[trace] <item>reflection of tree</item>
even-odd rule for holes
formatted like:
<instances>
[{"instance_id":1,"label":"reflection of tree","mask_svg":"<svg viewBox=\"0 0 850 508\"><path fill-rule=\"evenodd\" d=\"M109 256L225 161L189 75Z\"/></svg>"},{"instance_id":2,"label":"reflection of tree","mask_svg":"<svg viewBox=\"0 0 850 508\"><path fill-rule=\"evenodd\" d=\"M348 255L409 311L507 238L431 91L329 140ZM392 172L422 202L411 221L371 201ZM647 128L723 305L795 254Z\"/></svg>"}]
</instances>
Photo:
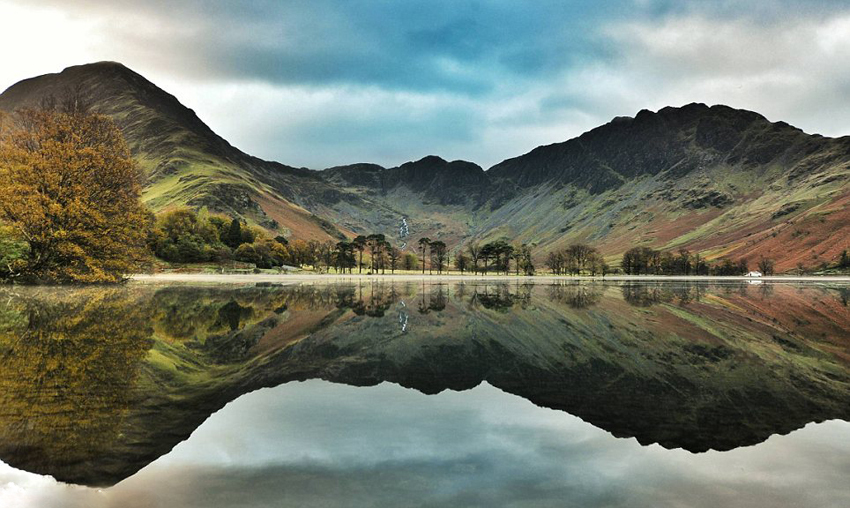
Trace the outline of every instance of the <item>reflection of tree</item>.
<instances>
[{"instance_id":1,"label":"reflection of tree","mask_svg":"<svg viewBox=\"0 0 850 508\"><path fill-rule=\"evenodd\" d=\"M660 303L676 302L680 305L686 305L693 301L700 301L708 286L703 283L677 283L673 285L665 283L658 283L626 282L621 288L624 300L633 306L642 307L648 307ZM737 285L731 289L724 287L728 295L736 289L741 290Z\"/></svg>"},{"instance_id":2,"label":"reflection of tree","mask_svg":"<svg viewBox=\"0 0 850 508\"><path fill-rule=\"evenodd\" d=\"M480 287L476 287L471 297L471 304L474 308L477 303L487 309L494 310L501 312L507 312L510 308L514 306L518 299L516 295L512 294L508 284L499 284L494 286L486 285Z\"/></svg>"},{"instance_id":3,"label":"reflection of tree","mask_svg":"<svg viewBox=\"0 0 850 508\"><path fill-rule=\"evenodd\" d=\"M253 313L253 309L250 307L244 307L234 300L230 299L227 303L220 307L218 311L219 321L224 322L232 332L236 330L240 327L240 322L248 319Z\"/></svg>"},{"instance_id":4,"label":"reflection of tree","mask_svg":"<svg viewBox=\"0 0 850 508\"><path fill-rule=\"evenodd\" d=\"M352 308L355 314L373 317L383 317L394 301L392 293L387 294L382 283L377 285L373 285L367 297L363 297L361 292L361 298Z\"/></svg>"},{"instance_id":5,"label":"reflection of tree","mask_svg":"<svg viewBox=\"0 0 850 508\"><path fill-rule=\"evenodd\" d=\"M555 302L565 304L572 308L578 309L582 309L590 307L599 303L602 295L601 286L579 283L565 282L567 283L556 283L547 287L549 300Z\"/></svg>"},{"instance_id":6,"label":"reflection of tree","mask_svg":"<svg viewBox=\"0 0 850 508\"><path fill-rule=\"evenodd\" d=\"M664 295L661 288L653 285L637 283L634 284L628 283L622 286L622 291L624 300L633 306L642 307L648 307L664 301L670 296Z\"/></svg>"},{"instance_id":7,"label":"reflection of tree","mask_svg":"<svg viewBox=\"0 0 850 508\"><path fill-rule=\"evenodd\" d=\"M149 300L138 293L121 290L90 289L18 298L8 301L0 315L3 322L0 327L0 406L4 409L0 415L0 449L5 457L9 456L8 447L28 451L11 455L14 465L26 468L28 464L75 464L96 459L99 451L119 438L121 424L132 399L131 389L152 344Z\"/></svg>"},{"instance_id":8,"label":"reflection of tree","mask_svg":"<svg viewBox=\"0 0 850 508\"><path fill-rule=\"evenodd\" d=\"M440 284L436 286L436 291L432 290L429 305L430 309L438 312L446 309L447 299L445 292L445 285Z\"/></svg>"},{"instance_id":9,"label":"reflection of tree","mask_svg":"<svg viewBox=\"0 0 850 508\"><path fill-rule=\"evenodd\" d=\"M771 299L774 294L774 285L770 283L762 284L758 287L760 296L763 299Z\"/></svg>"},{"instance_id":10,"label":"reflection of tree","mask_svg":"<svg viewBox=\"0 0 850 508\"><path fill-rule=\"evenodd\" d=\"M396 289L394 284L388 285L382 282L372 283L367 286L363 284L359 284L356 288L352 287L346 287L337 289L338 296L336 306L339 308L350 308L356 315L372 317L382 317L391 306L399 300L400 296Z\"/></svg>"},{"instance_id":11,"label":"reflection of tree","mask_svg":"<svg viewBox=\"0 0 850 508\"><path fill-rule=\"evenodd\" d=\"M154 328L157 336L173 341L205 343L208 338L226 335L262 321L274 315L280 315L287 311L314 310L318 309L327 310L337 307L350 307L354 300L353 288L349 286L277 286L264 285L255 287L223 288L171 287L158 290L152 300Z\"/></svg>"},{"instance_id":12,"label":"reflection of tree","mask_svg":"<svg viewBox=\"0 0 850 508\"><path fill-rule=\"evenodd\" d=\"M434 285L428 284L426 288L426 282L423 282L419 292L420 297L417 305L417 309L420 314L427 314L432 311L437 312L445 311L448 301L447 285L443 284L438 284Z\"/></svg>"}]
</instances>

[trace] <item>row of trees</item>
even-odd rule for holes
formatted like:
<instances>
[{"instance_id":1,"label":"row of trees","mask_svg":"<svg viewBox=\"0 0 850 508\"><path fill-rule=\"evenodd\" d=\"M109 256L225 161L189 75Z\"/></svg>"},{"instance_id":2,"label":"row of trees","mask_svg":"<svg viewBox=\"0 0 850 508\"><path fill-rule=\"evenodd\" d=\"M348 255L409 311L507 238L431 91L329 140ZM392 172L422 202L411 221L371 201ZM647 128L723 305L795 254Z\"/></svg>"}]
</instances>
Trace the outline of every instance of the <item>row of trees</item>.
<instances>
[{"instance_id":1,"label":"row of trees","mask_svg":"<svg viewBox=\"0 0 850 508\"><path fill-rule=\"evenodd\" d=\"M609 268L604 259L598 250L585 244L573 244L563 249L555 251L549 253L546 263L548 268L556 275L579 275L587 273L593 276L599 274L603 276L609 272Z\"/></svg>"},{"instance_id":2,"label":"row of trees","mask_svg":"<svg viewBox=\"0 0 850 508\"><path fill-rule=\"evenodd\" d=\"M707 262L697 253L692 255L687 249L680 249L677 253L656 251L648 247L635 247L625 252L622 257L621 266L624 273L635 275L647 274L658 275L708 275L710 271Z\"/></svg>"},{"instance_id":3,"label":"row of trees","mask_svg":"<svg viewBox=\"0 0 850 508\"><path fill-rule=\"evenodd\" d=\"M475 273L482 273L487 274L492 269L497 272L511 273L511 261L517 274L533 275L535 270L532 260L531 247L525 243L515 247L504 240L498 240L482 245L474 243L467 246L468 257L461 251L457 258L465 260L460 262L467 266Z\"/></svg>"},{"instance_id":4,"label":"row of trees","mask_svg":"<svg viewBox=\"0 0 850 508\"><path fill-rule=\"evenodd\" d=\"M403 252L389 242L383 234L360 235L350 241L346 240L334 243L330 242L321 243L311 242L307 244L308 260L300 265L308 264L321 270L333 268L337 271L353 273L355 267L359 273L363 273L364 269L370 273L384 273L388 270L392 273L400 269L409 271L418 270L441 274L448 271L451 265L460 272L487 273L491 271L509 273L513 269L516 274L534 274L531 249L528 245L513 246L502 240L482 245L475 243L459 248L453 256L445 242L424 237L419 239L416 245L419 256L413 252Z\"/></svg>"},{"instance_id":5,"label":"row of trees","mask_svg":"<svg viewBox=\"0 0 850 508\"><path fill-rule=\"evenodd\" d=\"M621 268L627 274L639 275L643 274L662 275L717 275L724 276L745 275L750 271L749 262L745 258L737 261L726 258L715 264L711 264L697 253L692 253L688 250L683 248L674 253L655 250L648 247L635 247L625 252L622 257ZM773 260L762 257L757 264L758 271L765 275L773 275L775 270Z\"/></svg>"}]
</instances>

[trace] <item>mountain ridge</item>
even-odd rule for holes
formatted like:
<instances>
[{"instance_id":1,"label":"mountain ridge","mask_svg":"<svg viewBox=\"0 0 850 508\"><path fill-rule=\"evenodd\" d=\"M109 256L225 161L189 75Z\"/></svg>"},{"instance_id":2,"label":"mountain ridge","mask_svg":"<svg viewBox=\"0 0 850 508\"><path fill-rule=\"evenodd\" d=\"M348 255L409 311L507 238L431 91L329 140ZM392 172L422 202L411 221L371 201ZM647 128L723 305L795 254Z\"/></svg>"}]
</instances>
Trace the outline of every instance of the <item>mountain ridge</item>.
<instances>
[{"instance_id":1,"label":"mountain ridge","mask_svg":"<svg viewBox=\"0 0 850 508\"><path fill-rule=\"evenodd\" d=\"M779 271L831 262L850 241L850 137L831 138L807 133L783 122L771 122L756 112L700 103L639 112L633 117L618 117L575 138L537 148L484 169L474 163L429 156L388 168L367 162L312 171L250 156L217 135L191 110L139 74L116 62L99 62L21 81L0 94L0 109L9 111L38 104L43 97L76 87L83 90L96 111L113 117L124 133L133 155L147 176L143 199L156 211L187 205L240 216L286 235L307 240L332 241L358 234L381 232L400 244L410 240L398 237L399 223L405 219L413 237L439 238L454 246L470 241L487 241L501 237L534 245L539 265L547 252L577 241L595 244L612 262L630 246L645 245L662 249L690 248L710 258L776 258Z\"/></svg>"}]
</instances>

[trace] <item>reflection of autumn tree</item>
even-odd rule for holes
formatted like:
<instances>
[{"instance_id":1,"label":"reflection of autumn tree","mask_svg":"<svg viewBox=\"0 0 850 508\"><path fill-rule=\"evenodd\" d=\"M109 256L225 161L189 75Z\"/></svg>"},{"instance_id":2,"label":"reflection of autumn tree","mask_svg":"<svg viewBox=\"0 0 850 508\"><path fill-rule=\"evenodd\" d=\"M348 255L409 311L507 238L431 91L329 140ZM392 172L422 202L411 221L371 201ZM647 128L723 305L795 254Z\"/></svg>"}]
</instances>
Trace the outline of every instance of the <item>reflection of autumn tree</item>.
<instances>
[{"instance_id":1,"label":"reflection of autumn tree","mask_svg":"<svg viewBox=\"0 0 850 508\"><path fill-rule=\"evenodd\" d=\"M72 464L96 458L99 452L118 438L125 412L132 400L132 387L151 344L150 318L145 298L138 293L122 290L87 289L64 292L54 295L44 292L34 297L8 299L0 312L0 405L0 451L18 460L14 465L25 468L28 463L45 464ZM16 453L10 455L8 447L16 448Z\"/></svg>"}]
</instances>

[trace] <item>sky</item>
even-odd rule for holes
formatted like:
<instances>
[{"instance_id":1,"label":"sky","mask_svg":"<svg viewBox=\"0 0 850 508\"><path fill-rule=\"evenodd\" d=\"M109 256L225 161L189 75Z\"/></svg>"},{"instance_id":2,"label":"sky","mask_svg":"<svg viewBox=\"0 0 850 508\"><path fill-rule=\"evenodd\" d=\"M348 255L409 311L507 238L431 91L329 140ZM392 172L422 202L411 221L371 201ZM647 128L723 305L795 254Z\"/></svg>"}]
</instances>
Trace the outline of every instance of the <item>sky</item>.
<instances>
[{"instance_id":1,"label":"sky","mask_svg":"<svg viewBox=\"0 0 850 508\"><path fill-rule=\"evenodd\" d=\"M756 110L772 121L785 121L812 133L838 137L850 132L850 2L821 0L678 1L650 0L583 1L355 0L256 1L194 0L0 0L0 90L22 79L104 59L121 62L179 98L215 131L247 153L292 165L316 168L367 161L392 166L430 154L476 162L485 168L538 146L570 139L617 116L698 102Z\"/></svg>"}]
</instances>

